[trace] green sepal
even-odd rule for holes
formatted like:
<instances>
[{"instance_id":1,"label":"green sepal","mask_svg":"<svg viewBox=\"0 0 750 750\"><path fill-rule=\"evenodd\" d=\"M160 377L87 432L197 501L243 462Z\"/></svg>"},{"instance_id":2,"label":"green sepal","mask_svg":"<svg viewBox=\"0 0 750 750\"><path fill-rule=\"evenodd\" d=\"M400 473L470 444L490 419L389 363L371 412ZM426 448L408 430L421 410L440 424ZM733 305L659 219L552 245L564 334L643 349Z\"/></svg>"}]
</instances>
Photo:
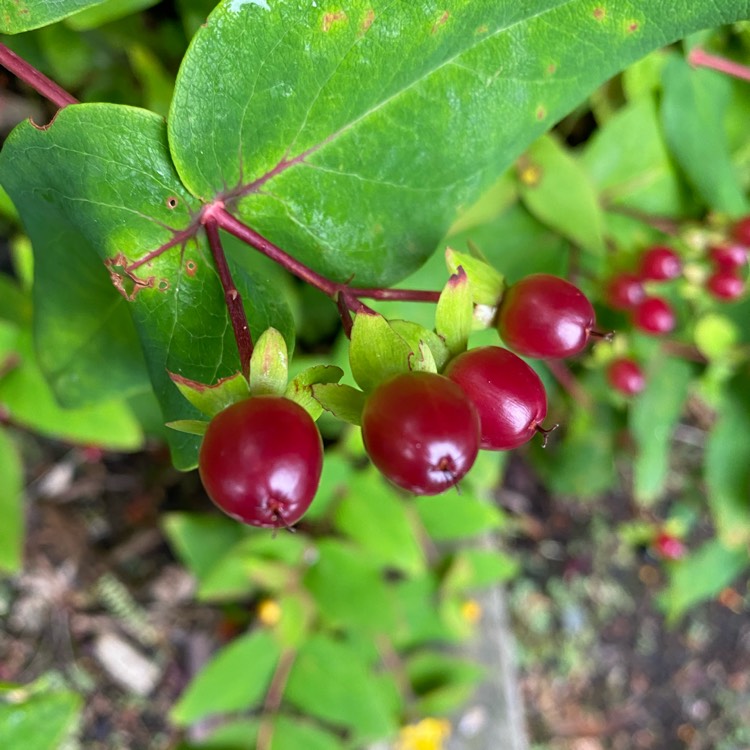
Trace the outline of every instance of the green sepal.
<instances>
[{"instance_id":1,"label":"green sepal","mask_svg":"<svg viewBox=\"0 0 750 750\"><path fill-rule=\"evenodd\" d=\"M373 312L364 311L357 314L352 327L349 357L352 374L358 385L366 392L371 390L385 380L395 375L410 371L410 358L416 351L402 336L398 334L383 316Z\"/></svg>"},{"instance_id":2,"label":"green sepal","mask_svg":"<svg viewBox=\"0 0 750 750\"><path fill-rule=\"evenodd\" d=\"M408 343L412 351L409 360L410 369L431 372L437 372L443 368L450 357L450 352L445 342L437 333L411 321L397 319L390 321L391 328Z\"/></svg>"},{"instance_id":3,"label":"green sepal","mask_svg":"<svg viewBox=\"0 0 750 750\"><path fill-rule=\"evenodd\" d=\"M496 306L502 297L505 286L504 277L493 267L481 259L469 254L459 252L448 247L445 253L446 262L448 269L451 274L457 273L459 267L463 267L469 281L473 304Z\"/></svg>"},{"instance_id":4,"label":"green sepal","mask_svg":"<svg viewBox=\"0 0 750 750\"><path fill-rule=\"evenodd\" d=\"M274 328L268 328L261 335L255 344L251 358L249 382L250 394L254 396L261 395L283 395L287 387L288 377L288 353L285 340L281 333Z\"/></svg>"},{"instance_id":5,"label":"green sepal","mask_svg":"<svg viewBox=\"0 0 750 750\"><path fill-rule=\"evenodd\" d=\"M313 386L317 384L333 384L338 382L344 374L342 369L333 365L316 365L303 370L290 382L285 391L284 396L304 407L315 421L322 414L323 408L313 395Z\"/></svg>"},{"instance_id":6,"label":"green sepal","mask_svg":"<svg viewBox=\"0 0 750 750\"><path fill-rule=\"evenodd\" d=\"M435 313L435 322L436 332L444 342L451 356L456 356L466 350L473 323L473 314L472 293L467 274L462 266L458 266L457 270L449 279L440 296Z\"/></svg>"},{"instance_id":7,"label":"green sepal","mask_svg":"<svg viewBox=\"0 0 750 750\"><path fill-rule=\"evenodd\" d=\"M211 418L229 406L236 402L247 398L250 394L247 380L239 373L220 379L216 384L210 385L187 379L175 373L169 373L169 377L188 401L200 411ZM193 420L177 420L177 422L191 421Z\"/></svg>"},{"instance_id":8,"label":"green sepal","mask_svg":"<svg viewBox=\"0 0 750 750\"><path fill-rule=\"evenodd\" d=\"M362 415L366 398L364 393L350 386L342 384L317 384L312 386L312 394L321 407L343 421L356 425L361 427Z\"/></svg>"},{"instance_id":9,"label":"green sepal","mask_svg":"<svg viewBox=\"0 0 750 750\"><path fill-rule=\"evenodd\" d=\"M178 420L167 422L165 426L180 432L201 436L205 435L209 422L198 420L186 419L188 420Z\"/></svg>"}]
</instances>

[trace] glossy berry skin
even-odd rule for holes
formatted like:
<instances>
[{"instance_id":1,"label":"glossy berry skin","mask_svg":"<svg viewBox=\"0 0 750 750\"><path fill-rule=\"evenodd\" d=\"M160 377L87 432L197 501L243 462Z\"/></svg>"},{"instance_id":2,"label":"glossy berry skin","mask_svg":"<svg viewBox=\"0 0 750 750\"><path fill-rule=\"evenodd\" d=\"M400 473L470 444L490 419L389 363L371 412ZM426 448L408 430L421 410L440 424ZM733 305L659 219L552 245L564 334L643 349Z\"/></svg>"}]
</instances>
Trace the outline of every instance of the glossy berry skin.
<instances>
[{"instance_id":1,"label":"glossy berry skin","mask_svg":"<svg viewBox=\"0 0 750 750\"><path fill-rule=\"evenodd\" d=\"M641 257L639 267L641 277L646 280L664 281L676 278L682 273L682 262L679 256L675 251L668 247L662 246L653 246L645 251Z\"/></svg>"},{"instance_id":2,"label":"glossy berry skin","mask_svg":"<svg viewBox=\"0 0 750 750\"><path fill-rule=\"evenodd\" d=\"M732 237L739 243L746 247L750 248L750 216L746 216L735 224L732 229Z\"/></svg>"},{"instance_id":3,"label":"glossy berry skin","mask_svg":"<svg viewBox=\"0 0 750 750\"><path fill-rule=\"evenodd\" d=\"M450 362L443 373L459 385L477 409L481 425L481 448L491 450L508 450L518 447L535 435L547 412L547 402L545 389L538 375L526 362L508 350L498 346L488 346L470 350L459 355Z\"/></svg>"},{"instance_id":4,"label":"glossy berry skin","mask_svg":"<svg viewBox=\"0 0 750 750\"><path fill-rule=\"evenodd\" d=\"M743 294L745 287L745 282L731 270L720 269L710 276L706 283L706 288L713 297L722 301L731 301L736 299Z\"/></svg>"},{"instance_id":5,"label":"glossy berry skin","mask_svg":"<svg viewBox=\"0 0 750 750\"><path fill-rule=\"evenodd\" d=\"M633 323L636 327L645 332L650 334L657 335L669 333L674 329L676 322L675 314L670 304L661 298L657 297L650 297L643 301L633 312Z\"/></svg>"},{"instance_id":6,"label":"glossy berry skin","mask_svg":"<svg viewBox=\"0 0 750 750\"><path fill-rule=\"evenodd\" d=\"M641 302L645 297L645 292L640 278L634 274L622 273L612 278L608 283L605 290L605 301L612 308L618 310L631 310Z\"/></svg>"},{"instance_id":7,"label":"glossy berry skin","mask_svg":"<svg viewBox=\"0 0 750 750\"><path fill-rule=\"evenodd\" d=\"M709 257L718 269L732 271L741 268L747 261L747 250L744 246L737 244L710 247Z\"/></svg>"},{"instance_id":8,"label":"glossy berry skin","mask_svg":"<svg viewBox=\"0 0 750 750\"><path fill-rule=\"evenodd\" d=\"M469 471L478 454L480 438L480 423L477 411L458 385L442 375L425 372L410 372L397 375L379 384L367 399L362 416L362 434L365 448L375 466L394 484L417 495L436 495L453 486Z\"/></svg>"},{"instance_id":9,"label":"glossy berry skin","mask_svg":"<svg viewBox=\"0 0 750 750\"><path fill-rule=\"evenodd\" d=\"M556 276L545 274L533 274L520 280L505 291L499 308L497 326L501 337L509 348L522 355L535 358L562 358L576 355L585 348L595 320L594 308L584 294L572 284Z\"/></svg>"},{"instance_id":10,"label":"glossy berry skin","mask_svg":"<svg viewBox=\"0 0 750 750\"><path fill-rule=\"evenodd\" d=\"M212 501L229 516L250 525L267 528L289 527L300 519L311 503L318 487L323 461L323 447L321 438L313 419L303 407L284 397L265 395L242 400L221 411L210 422L199 452L199 473L205 489Z\"/></svg>"},{"instance_id":11,"label":"glossy berry skin","mask_svg":"<svg viewBox=\"0 0 750 750\"><path fill-rule=\"evenodd\" d=\"M644 374L638 363L631 359L623 357L612 361L607 368L606 375L608 381L612 388L622 393L627 396L633 396L643 391L646 383Z\"/></svg>"}]
</instances>

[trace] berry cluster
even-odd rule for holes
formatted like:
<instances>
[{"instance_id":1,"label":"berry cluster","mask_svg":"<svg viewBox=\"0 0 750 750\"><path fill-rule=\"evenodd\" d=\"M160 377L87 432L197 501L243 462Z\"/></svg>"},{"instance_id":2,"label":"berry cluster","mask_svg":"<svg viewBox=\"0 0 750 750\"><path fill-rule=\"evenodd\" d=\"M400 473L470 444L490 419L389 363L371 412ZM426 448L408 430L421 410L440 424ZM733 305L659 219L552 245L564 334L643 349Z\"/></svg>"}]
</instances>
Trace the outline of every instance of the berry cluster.
<instances>
[{"instance_id":1,"label":"berry cluster","mask_svg":"<svg viewBox=\"0 0 750 750\"><path fill-rule=\"evenodd\" d=\"M677 279L682 274L682 262L679 255L672 249L666 246L656 245L645 250L639 259L637 271L619 273L611 278L605 287L605 301L612 309L629 312L634 327L650 335L661 335L671 332L675 327L677 318L669 301L660 296L647 294L645 283L661 283Z\"/></svg>"},{"instance_id":2,"label":"berry cluster","mask_svg":"<svg viewBox=\"0 0 750 750\"><path fill-rule=\"evenodd\" d=\"M446 285L447 304L466 322L447 321L436 313L436 333L421 329L411 345L395 331L409 332L416 325L403 321L389 322L370 311L358 314L352 327L351 368L363 391L326 380L308 379L315 404L361 426L364 448L375 466L395 485L417 495L436 495L457 484L475 463L479 450L502 451L517 448L539 433L546 435L547 396L540 377L518 354L544 358L569 357L582 351L593 332L595 310L582 292L565 280L545 274L532 275L502 290L496 318L497 329L508 347L488 346L465 350L473 307L466 276L462 269ZM323 463L322 440L310 412L294 400L295 388L287 387L285 377L274 395L254 395L252 362L249 381L238 374L231 385L204 386L175 379L185 396L202 409L206 391L229 394L230 405L215 406L223 397L213 396L199 454L199 475L212 502L231 516L250 525L268 528L291 527L307 510L317 490ZM409 349L406 360L388 362L383 377L355 364L363 349L378 352L372 361L376 370L401 343ZM257 363L284 360L285 356L269 355L280 340L271 336L257 345L265 348ZM415 360L416 353L423 355L427 342L434 346L429 360ZM382 335L389 341L379 349Z\"/></svg>"},{"instance_id":3,"label":"berry cluster","mask_svg":"<svg viewBox=\"0 0 750 750\"><path fill-rule=\"evenodd\" d=\"M727 241L720 244L712 245L707 252L712 271L706 281L706 288L713 297L720 301L731 301L740 297L745 290L745 281L741 275L747 263L750 247L750 217L746 217L735 224Z\"/></svg>"}]
</instances>

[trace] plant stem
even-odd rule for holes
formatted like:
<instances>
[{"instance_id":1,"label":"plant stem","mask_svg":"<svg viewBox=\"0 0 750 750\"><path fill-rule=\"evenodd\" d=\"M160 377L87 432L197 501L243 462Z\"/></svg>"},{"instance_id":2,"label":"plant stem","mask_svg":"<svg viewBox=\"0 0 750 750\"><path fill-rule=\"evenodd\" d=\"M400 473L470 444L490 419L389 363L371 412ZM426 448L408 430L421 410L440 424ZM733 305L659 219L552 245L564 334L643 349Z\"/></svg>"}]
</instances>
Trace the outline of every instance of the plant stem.
<instances>
[{"instance_id":1,"label":"plant stem","mask_svg":"<svg viewBox=\"0 0 750 750\"><path fill-rule=\"evenodd\" d=\"M695 47L689 54L688 61L692 66L709 68L740 79L750 81L750 67L735 62L731 60L710 54L700 47Z\"/></svg>"},{"instance_id":2,"label":"plant stem","mask_svg":"<svg viewBox=\"0 0 750 750\"><path fill-rule=\"evenodd\" d=\"M256 746L256 750L270 750L273 733L273 719L280 707L288 678L297 655L295 649L286 649L281 655L270 684L264 704Z\"/></svg>"},{"instance_id":3,"label":"plant stem","mask_svg":"<svg viewBox=\"0 0 750 750\"><path fill-rule=\"evenodd\" d=\"M221 243L217 221L210 216L204 223L210 247L221 283L224 290L225 298L238 349L242 373L248 379L250 371L250 360L253 349L253 345L248 323L241 297L234 284Z\"/></svg>"},{"instance_id":4,"label":"plant stem","mask_svg":"<svg viewBox=\"0 0 750 750\"><path fill-rule=\"evenodd\" d=\"M78 100L4 45L0 43L0 64L39 93L57 107L62 108L70 104L77 104Z\"/></svg>"},{"instance_id":5,"label":"plant stem","mask_svg":"<svg viewBox=\"0 0 750 750\"><path fill-rule=\"evenodd\" d=\"M550 372L560 385L579 405L585 409L590 410L593 406L591 398L588 393L580 384L570 371L564 362L557 360L546 360L545 364Z\"/></svg>"},{"instance_id":6,"label":"plant stem","mask_svg":"<svg viewBox=\"0 0 750 750\"><path fill-rule=\"evenodd\" d=\"M173 237L169 241L127 266L126 270L130 272L151 261L173 247L184 242L196 234L196 226L191 226L183 230L175 232Z\"/></svg>"},{"instance_id":7,"label":"plant stem","mask_svg":"<svg viewBox=\"0 0 750 750\"><path fill-rule=\"evenodd\" d=\"M667 235L678 236L680 226L678 222L668 217L657 216L650 214L622 205L604 205L605 210L613 213L617 213L634 219L643 223Z\"/></svg>"},{"instance_id":8,"label":"plant stem","mask_svg":"<svg viewBox=\"0 0 750 750\"><path fill-rule=\"evenodd\" d=\"M251 228L237 219L222 206L215 204L210 207L210 215L215 218L220 227L265 255L302 280L318 289L331 298L338 302L338 295L342 294L343 300L352 311L359 312L369 309L358 301L360 297L392 301L438 302L440 292L433 291L379 288L368 288L350 287L346 284L337 283L318 273L299 261Z\"/></svg>"}]
</instances>

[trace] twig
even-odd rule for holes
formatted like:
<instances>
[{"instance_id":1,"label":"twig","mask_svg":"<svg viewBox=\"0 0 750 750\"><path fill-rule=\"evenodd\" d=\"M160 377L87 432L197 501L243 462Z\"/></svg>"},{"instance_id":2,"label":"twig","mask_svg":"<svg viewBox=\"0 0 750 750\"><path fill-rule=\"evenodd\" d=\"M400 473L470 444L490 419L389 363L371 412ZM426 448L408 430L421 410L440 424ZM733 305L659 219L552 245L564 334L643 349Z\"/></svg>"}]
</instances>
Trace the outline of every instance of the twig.
<instances>
[{"instance_id":1,"label":"twig","mask_svg":"<svg viewBox=\"0 0 750 750\"><path fill-rule=\"evenodd\" d=\"M605 210L613 213L617 213L637 220L665 234L673 236L678 235L680 226L678 222L667 217L653 215L622 205L605 205Z\"/></svg>"},{"instance_id":2,"label":"twig","mask_svg":"<svg viewBox=\"0 0 750 750\"><path fill-rule=\"evenodd\" d=\"M295 649L287 649L282 652L274 673L267 693L259 728L256 750L270 750L273 734L273 720L280 707L287 681L297 655Z\"/></svg>"},{"instance_id":3,"label":"twig","mask_svg":"<svg viewBox=\"0 0 750 750\"><path fill-rule=\"evenodd\" d=\"M57 107L61 109L68 105L78 103L78 100L58 85L4 45L0 43L0 64L39 93Z\"/></svg>"},{"instance_id":4,"label":"twig","mask_svg":"<svg viewBox=\"0 0 750 750\"><path fill-rule=\"evenodd\" d=\"M233 329L238 349L242 373L247 378L250 372L250 360L253 349L253 345L248 323L241 297L234 284L223 249L216 220L212 217L208 217L204 223L210 247L221 283L224 290L225 298Z\"/></svg>"},{"instance_id":5,"label":"twig","mask_svg":"<svg viewBox=\"0 0 750 750\"><path fill-rule=\"evenodd\" d=\"M688 58L688 62L695 67L705 67L743 80L750 81L750 67L735 62L731 60L710 54L700 47L695 47L690 52Z\"/></svg>"}]
</instances>

